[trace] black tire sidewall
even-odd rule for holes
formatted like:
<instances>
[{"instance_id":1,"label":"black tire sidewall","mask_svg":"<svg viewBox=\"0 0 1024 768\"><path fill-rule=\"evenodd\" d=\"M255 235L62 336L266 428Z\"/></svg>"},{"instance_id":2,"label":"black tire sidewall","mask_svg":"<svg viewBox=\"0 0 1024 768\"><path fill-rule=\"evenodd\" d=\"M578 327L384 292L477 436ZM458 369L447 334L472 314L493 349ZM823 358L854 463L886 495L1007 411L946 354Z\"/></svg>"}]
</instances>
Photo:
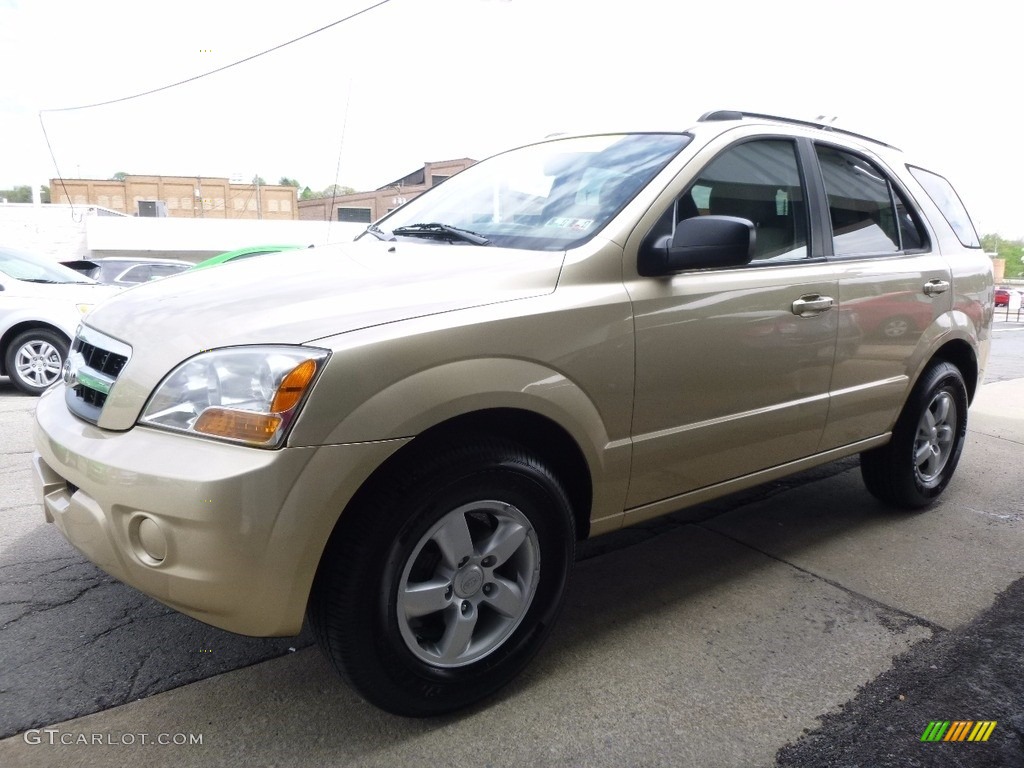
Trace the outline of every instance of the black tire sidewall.
<instances>
[{"instance_id":1,"label":"black tire sidewall","mask_svg":"<svg viewBox=\"0 0 1024 768\"><path fill-rule=\"evenodd\" d=\"M370 540L362 540L358 555L327 577L335 580L334 590L349 594L355 615L349 616L346 629L327 638L330 653L342 657L345 675L367 699L389 711L405 715L420 716L440 714L464 707L501 688L526 665L542 645L560 611L573 563L575 536L569 504L560 485L543 466L516 451L491 449L460 467L455 460L439 471L427 470L395 493L383 493L354 513L374 510L378 516ZM485 499L512 503L532 523L540 551L539 581L531 605L519 625L500 647L476 662L458 668L439 668L423 662L407 647L398 626L397 605L398 586L406 563L420 540L441 517L464 504Z\"/></svg>"},{"instance_id":2,"label":"black tire sidewall","mask_svg":"<svg viewBox=\"0 0 1024 768\"><path fill-rule=\"evenodd\" d=\"M896 470L906 475L902 482L907 492L917 499L922 506L932 501L942 493L952 477L960 459L966 436L968 400L966 388L962 376L956 367L948 363L940 363L928 371L916 387L907 407L901 415L894 432L894 445L899 466ZM939 482L929 488L920 482L914 463L914 447L918 424L924 412L936 395L944 390L952 396L957 412L956 432L952 451L940 474Z\"/></svg>"},{"instance_id":3,"label":"black tire sidewall","mask_svg":"<svg viewBox=\"0 0 1024 768\"><path fill-rule=\"evenodd\" d=\"M7 348L4 362L7 374L13 385L26 394L39 395L55 383L58 379L43 387L38 387L24 380L18 375L15 365L15 359L18 350L31 341L44 341L55 347L60 352L60 361L62 366L67 359L70 347L69 342L60 334L52 330L44 328L39 328L20 333L13 339Z\"/></svg>"}]
</instances>

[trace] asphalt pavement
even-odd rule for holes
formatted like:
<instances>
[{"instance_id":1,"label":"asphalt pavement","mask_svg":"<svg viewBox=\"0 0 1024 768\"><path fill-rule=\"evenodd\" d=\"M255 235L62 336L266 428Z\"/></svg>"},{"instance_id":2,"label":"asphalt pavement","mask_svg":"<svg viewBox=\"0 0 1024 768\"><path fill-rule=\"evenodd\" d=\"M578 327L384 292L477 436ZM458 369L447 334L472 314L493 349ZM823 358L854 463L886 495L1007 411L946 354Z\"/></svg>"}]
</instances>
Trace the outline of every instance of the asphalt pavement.
<instances>
[{"instance_id":1,"label":"asphalt pavement","mask_svg":"<svg viewBox=\"0 0 1024 768\"><path fill-rule=\"evenodd\" d=\"M42 523L38 504L22 488L30 409L24 399L0 397L0 429L11 438L0 450L0 736L0 766L320 766L1009 766L1024 765L1024 686L1020 663L1024 643L1024 501L1019 476L1024 458L1024 324L999 323L990 372L970 411L968 442L955 479L935 508L916 514L895 514L877 504L861 485L856 459L849 459L589 542L582 549L563 616L539 658L499 696L463 714L434 720L399 719L368 706L340 681L307 638L260 640L220 633L179 615L100 574ZM987 742L922 742L921 735L933 721L997 722Z\"/></svg>"}]
</instances>

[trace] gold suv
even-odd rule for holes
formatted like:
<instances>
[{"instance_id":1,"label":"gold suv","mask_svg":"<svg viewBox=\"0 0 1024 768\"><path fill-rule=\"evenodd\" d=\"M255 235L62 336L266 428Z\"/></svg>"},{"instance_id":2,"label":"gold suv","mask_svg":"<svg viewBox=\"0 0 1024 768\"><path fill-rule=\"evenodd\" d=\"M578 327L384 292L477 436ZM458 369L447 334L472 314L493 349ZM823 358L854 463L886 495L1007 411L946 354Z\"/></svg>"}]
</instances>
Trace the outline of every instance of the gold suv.
<instances>
[{"instance_id":1,"label":"gold suv","mask_svg":"<svg viewBox=\"0 0 1024 768\"><path fill-rule=\"evenodd\" d=\"M491 694L523 668L548 635L564 597L577 541L856 453L868 490L888 505L920 508L934 501L950 480L963 448L968 408L987 358L993 309L992 267L951 184L879 141L809 123L741 112L713 112L686 130L557 137L500 154L461 172L372 225L352 244L272 255L139 286L100 306L84 319L60 381L37 405L34 464L46 515L85 556L119 579L196 619L251 636L296 634L307 611L321 648L364 697L391 712L419 716L451 711Z\"/></svg>"}]
</instances>

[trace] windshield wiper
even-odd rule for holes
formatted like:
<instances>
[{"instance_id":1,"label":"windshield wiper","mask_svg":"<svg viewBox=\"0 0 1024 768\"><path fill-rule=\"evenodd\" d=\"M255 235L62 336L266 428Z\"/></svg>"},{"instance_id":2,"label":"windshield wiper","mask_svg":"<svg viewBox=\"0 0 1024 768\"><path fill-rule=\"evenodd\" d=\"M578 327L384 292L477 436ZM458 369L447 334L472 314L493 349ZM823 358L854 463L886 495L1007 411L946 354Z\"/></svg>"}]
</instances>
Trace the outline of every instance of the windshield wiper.
<instances>
[{"instance_id":1,"label":"windshield wiper","mask_svg":"<svg viewBox=\"0 0 1024 768\"><path fill-rule=\"evenodd\" d=\"M449 240L454 239L460 240L481 246L489 245L491 241L477 233L442 223L433 222L429 223L418 223L392 229L392 235L418 236L425 237L438 237Z\"/></svg>"},{"instance_id":2,"label":"windshield wiper","mask_svg":"<svg viewBox=\"0 0 1024 768\"><path fill-rule=\"evenodd\" d=\"M377 239L387 241L392 241L396 240L393 236L389 236L375 224L371 224L364 230L377 238Z\"/></svg>"},{"instance_id":3,"label":"windshield wiper","mask_svg":"<svg viewBox=\"0 0 1024 768\"><path fill-rule=\"evenodd\" d=\"M39 283L44 284L61 284L61 281L53 280L42 278L22 278L23 282ZM66 281L69 283L73 282L77 283L77 281Z\"/></svg>"}]
</instances>

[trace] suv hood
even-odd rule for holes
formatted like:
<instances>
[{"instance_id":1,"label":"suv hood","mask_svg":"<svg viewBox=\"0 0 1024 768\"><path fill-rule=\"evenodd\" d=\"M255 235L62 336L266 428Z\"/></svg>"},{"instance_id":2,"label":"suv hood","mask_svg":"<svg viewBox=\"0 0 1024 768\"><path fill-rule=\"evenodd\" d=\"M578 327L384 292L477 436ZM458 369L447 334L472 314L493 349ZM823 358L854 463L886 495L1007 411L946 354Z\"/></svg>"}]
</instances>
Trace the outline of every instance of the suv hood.
<instances>
[{"instance_id":1,"label":"suv hood","mask_svg":"<svg viewBox=\"0 0 1024 768\"><path fill-rule=\"evenodd\" d=\"M174 366L205 349L250 344L293 344L306 343L365 327L449 311L546 294L554 290L565 255L560 252L535 252L458 244L370 241L265 255L194 272L186 272L129 289L91 312L85 324L132 347L132 355L107 400L99 426L126 430L133 425L150 393Z\"/></svg>"}]
</instances>

